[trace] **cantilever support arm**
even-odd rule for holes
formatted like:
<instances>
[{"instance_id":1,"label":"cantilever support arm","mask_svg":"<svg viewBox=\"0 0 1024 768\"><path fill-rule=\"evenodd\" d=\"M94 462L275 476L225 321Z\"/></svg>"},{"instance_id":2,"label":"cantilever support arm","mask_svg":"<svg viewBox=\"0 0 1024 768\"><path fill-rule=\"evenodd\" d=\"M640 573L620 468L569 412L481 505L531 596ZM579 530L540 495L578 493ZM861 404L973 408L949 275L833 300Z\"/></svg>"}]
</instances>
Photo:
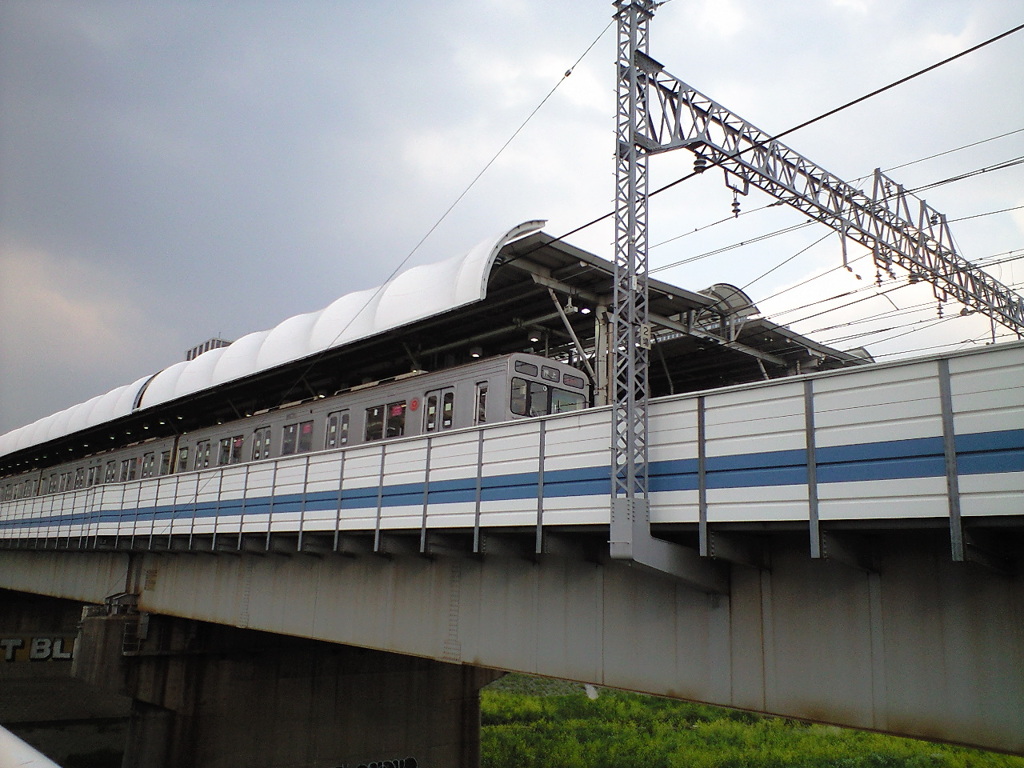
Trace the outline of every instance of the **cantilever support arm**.
<instances>
[{"instance_id":1,"label":"cantilever support arm","mask_svg":"<svg viewBox=\"0 0 1024 768\"><path fill-rule=\"evenodd\" d=\"M931 281L936 298L942 301L952 299L995 320L1020 336L1024 335L1024 298L957 254L945 217L877 169L870 191L858 189L815 164L669 73L656 61L638 51L636 65L648 84L647 120L637 141L650 155L684 147L724 169L729 186L743 191L748 184L755 186L870 249L877 266L891 275L895 265L907 270L913 278Z\"/></svg>"},{"instance_id":2,"label":"cantilever support arm","mask_svg":"<svg viewBox=\"0 0 1024 768\"><path fill-rule=\"evenodd\" d=\"M612 503L610 554L611 558L634 567L669 575L692 589L710 594L728 594L730 589L728 570L722 563L710 558L703 557L694 549L652 536L647 499L631 500L617 497Z\"/></svg>"}]
</instances>

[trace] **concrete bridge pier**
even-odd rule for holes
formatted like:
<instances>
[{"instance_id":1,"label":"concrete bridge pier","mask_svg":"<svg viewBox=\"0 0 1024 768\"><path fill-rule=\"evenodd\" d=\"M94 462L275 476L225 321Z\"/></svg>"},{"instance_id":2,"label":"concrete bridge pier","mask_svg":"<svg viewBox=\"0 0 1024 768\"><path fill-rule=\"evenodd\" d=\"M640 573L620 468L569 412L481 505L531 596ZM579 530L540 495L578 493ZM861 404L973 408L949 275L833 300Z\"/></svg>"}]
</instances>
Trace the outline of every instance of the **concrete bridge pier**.
<instances>
[{"instance_id":1,"label":"concrete bridge pier","mask_svg":"<svg viewBox=\"0 0 1024 768\"><path fill-rule=\"evenodd\" d=\"M118 765L126 731L130 702L124 698L94 688L71 676L72 660L82 607L78 602L0 589L0 725L60 765Z\"/></svg>"},{"instance_id":2,"label":"concrete bridge pier","mask_svg":"<svg viewBox=\"0 0 1024 768\"><path fill-rule=\"evenodd\" d=\"M500 675L489 670L158 615L137 613L130 595L84 617L76 651L74 674L96 685L106 686L131 697L134 701L124 762L125 768L169 768L173 766L273 768L281 766L320 768L463 766L475 768L479 763L479 689Z\"/></svg>"}]
</instances>

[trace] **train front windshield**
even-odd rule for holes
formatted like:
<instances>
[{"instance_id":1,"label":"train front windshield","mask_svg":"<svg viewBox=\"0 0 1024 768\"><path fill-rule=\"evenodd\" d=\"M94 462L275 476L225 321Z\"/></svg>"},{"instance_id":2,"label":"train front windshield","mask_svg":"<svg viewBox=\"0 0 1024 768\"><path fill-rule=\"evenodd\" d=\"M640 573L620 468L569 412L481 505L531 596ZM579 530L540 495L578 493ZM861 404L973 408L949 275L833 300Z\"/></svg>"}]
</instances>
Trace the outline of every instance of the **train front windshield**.
<instances>
[{"instance_id":1,"label":"train front windshield","mask_svg":"<svg viewBox=\"0 0 1024 768\"><path fill-rule=\"evenodd\" d=\"M525 375L512 377L510 391L510 410L515 415L532 417L569 412L585 408L587 404L584 378L574 374L563 372L551 366L538 366L529 362L517 360L514 365L515 372ZM543 381L530 380L524 376L539 378ZM563 388L554 384L562 384L575 389Z\"/></svg>"}]
</instances>

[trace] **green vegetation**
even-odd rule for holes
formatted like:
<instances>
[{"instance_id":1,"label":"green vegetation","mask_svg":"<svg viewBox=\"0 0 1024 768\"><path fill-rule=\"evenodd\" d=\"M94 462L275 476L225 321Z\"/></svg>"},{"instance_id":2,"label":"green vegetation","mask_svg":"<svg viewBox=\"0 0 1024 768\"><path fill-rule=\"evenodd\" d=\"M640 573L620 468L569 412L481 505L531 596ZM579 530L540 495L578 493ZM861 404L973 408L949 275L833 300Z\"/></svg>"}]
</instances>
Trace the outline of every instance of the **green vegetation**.
<instances>
[{"instance_id":1,"label":"green vegetation","mask_svg":"<svg viewBox=\"0 0 1024 768\"><path fill-rule=\"evenodd\" d=\"M580 685L511 674L482 690L482 768L741 768L1024 768L1024 758L788 720L606 689L591 690L591 699Z\"/></svg>"}]
</instances>

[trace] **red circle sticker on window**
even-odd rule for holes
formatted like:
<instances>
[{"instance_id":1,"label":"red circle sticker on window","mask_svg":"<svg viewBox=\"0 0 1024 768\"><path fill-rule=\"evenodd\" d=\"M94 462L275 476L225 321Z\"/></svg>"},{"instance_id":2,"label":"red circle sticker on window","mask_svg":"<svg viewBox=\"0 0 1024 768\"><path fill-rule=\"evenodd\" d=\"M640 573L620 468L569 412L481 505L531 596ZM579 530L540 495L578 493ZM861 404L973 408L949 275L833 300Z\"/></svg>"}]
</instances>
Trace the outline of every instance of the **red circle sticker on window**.
<instances>
[{"instance_id":1,"label":"red circle sticker on window","mask_svg":"<svg viewBox=\"0 0 1024 768\"><path fill-rule=\"evenodd\" d=\"M410 402L410 409L414 411L418 409L419 405L419 401L417 398L413 398Z\"/></svg>"}]
</instances>

